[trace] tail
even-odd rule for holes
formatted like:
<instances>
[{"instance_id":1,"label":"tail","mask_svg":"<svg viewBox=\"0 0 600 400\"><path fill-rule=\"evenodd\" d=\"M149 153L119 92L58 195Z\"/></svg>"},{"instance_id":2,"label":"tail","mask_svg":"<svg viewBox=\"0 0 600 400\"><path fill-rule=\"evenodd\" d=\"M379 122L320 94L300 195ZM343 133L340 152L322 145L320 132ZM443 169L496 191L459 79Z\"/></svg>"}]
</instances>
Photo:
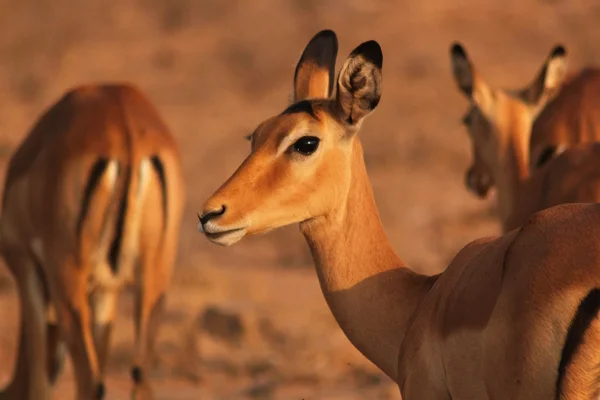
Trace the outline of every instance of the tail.
<instances>
[{"instance_id":1,"label":"tail","mask_svg":"<svg viewBox=\"0 0 600 400\"><path fill-rule=\"evenodd\" d=\"M600 310L600 288L595 288L588 293L586 297L582 300L570 325L562 352L558 372L556 395L555 400L588 400L600 398L600 320L597 315Z\"/></svg>"}]
</instances>

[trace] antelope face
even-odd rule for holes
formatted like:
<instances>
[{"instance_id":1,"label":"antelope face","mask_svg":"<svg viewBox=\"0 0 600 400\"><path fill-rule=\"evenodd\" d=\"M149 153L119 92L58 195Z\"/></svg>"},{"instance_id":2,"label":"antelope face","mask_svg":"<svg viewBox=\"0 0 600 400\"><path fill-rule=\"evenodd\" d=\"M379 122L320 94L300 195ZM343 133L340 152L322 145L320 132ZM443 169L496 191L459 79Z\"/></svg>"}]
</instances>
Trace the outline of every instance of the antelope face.
<instances>
[{"instance_id":1,"label":"antelope face","mask_svg":"<svg viewBox=\"0 0 600 400\"><path fill-rule=\"evenodd\" d=\"M382 54L379 45L373 41L363 43L350 54L339 74L336 97L331 98L337 50L337 39L333 31L321 31L309 42L300 59L294 77L294 103L281 113L260 123L251 136L251 152L234 174L207 200L199 217L200 221L198 227L212 241L221 245L231 245L249 234L261 233L290 224L325 216L345 200L350 185L351 158L356 134L363 120L378 104L381 91Z\"/></svg>"},{"instance_id":2,"label":"antelope face","mask_svg":"<svg viewBox=\"0 0 600 400\"><path fill-rule=\"evenodd\" d=\"M503 170L505 159L514 148L525 150L525 154L516 155L525 158L522 162L528 162L529 142L533 123L537 115L552 97L564 79L566 68L565 51L562 46L555 46L533 82L523 89L512 91L493 88L486 83L474 67L463 47L456 42L451 48L450 55L454 77L459 89L469 100L471 104L462 121L468 132L472 146L473 162L467 171L465 180L467 188L480 197L484 197L495 184L499 177L494 175Z\"/></svg>"},{"instance_id":3,"label":"antelope face","mask_svg":"<svg viewBox=\"0 0 600 400\"><path fill-rule=\"evenodd\" d=\"M467 189L480 198L485 198L494 185L493 174L488 163L491 155L494 151L494 144L489 140L491 136L490 131L492 129L486 119L479 113L475 107L471 107L462 119L462 123L466 126L470 139L472 151L472 163L465 173L465 182Z\"/></svg>"}]
</instances>

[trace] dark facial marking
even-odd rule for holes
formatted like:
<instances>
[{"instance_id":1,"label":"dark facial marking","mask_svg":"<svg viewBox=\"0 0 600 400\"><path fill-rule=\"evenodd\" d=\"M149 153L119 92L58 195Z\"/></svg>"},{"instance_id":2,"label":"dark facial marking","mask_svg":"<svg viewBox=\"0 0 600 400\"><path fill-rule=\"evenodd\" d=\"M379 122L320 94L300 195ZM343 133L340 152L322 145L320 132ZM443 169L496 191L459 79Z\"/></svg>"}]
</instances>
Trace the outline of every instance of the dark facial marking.
<instances>
[{"instance_id":1,"label":"dark facial marking","mask_svg":"<svg viewBox=\"0 0 600 400\"><path fill-rule=\"evenodd\" d=\"M305 113L316 119L318 119L314 111L313 104L308 100L303 100L290 105L284 112L283 110L282 115L292 114L297 113Z\"/></svg>"}]
</instances>

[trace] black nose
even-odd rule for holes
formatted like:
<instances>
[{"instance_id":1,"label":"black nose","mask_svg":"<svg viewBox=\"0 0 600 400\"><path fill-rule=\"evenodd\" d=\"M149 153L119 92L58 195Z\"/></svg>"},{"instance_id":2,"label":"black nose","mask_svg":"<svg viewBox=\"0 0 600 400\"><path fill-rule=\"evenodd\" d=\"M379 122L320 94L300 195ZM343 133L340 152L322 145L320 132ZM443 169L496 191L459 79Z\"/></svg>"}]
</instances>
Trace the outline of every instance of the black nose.
<instances>
[{"instance_id":1,"label":"black nose","mask_svg":"<svg viewBox=\"0 0 600 400\"><path fill-rule=\"evenodd\" d=\"M207 212L202 216L198 216L200 222L203 226L211 220L212 218L220 216L224 214L226 210L226 206L222 205L220 210Z\"/></svg>"}]
</instances>

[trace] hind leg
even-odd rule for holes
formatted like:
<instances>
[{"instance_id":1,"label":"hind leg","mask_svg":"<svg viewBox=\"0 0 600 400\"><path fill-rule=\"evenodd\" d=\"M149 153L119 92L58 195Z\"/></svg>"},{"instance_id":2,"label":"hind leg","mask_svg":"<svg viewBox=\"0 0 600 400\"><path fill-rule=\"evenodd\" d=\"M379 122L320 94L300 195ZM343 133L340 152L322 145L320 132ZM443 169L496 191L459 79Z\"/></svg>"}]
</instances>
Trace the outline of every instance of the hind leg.
<instances>
[{"instance_id":1,"label":"hind leg","mask_svg":"<svg viewBox=\"0 0 600 400\"><path fill-rule=\"evenodd\" d=\"M95 346L98 356L99 368L102 379L105 373L109 350L112 330L115 314L117 295L115 290L101 289L96 290L90 297L93 317L93 333Z\"/></svg>"},{"instance_id":2,"label":"hind leg","mask_svg":"<svg viewBox=\"0 0 600 400\"><path fill-rule=\"evenodd\" d=\"M147 365L148 368L155 368L159 363L159 357L156 348L156 342L160 325L165 309L165 292L159 298L152 310L149 318L148 337L148 343L146 351Z\"/></svg>"},{"instance_id":3,"label":"hind leg","mask_svg":"<svg viewBox=\"0 0 600 400\"><path fill-rule=\"evenodd\" d=\"M53 323L48 323L47 328L47 367L50 383L54 384L63 370L66 357L66 347L61 337L60 330L57 324Z\"/></svg>"},{"instance_id":4,"label":"hind leg","mask_svg":"<svg viewBox=\"0 0 600 400\"><path fill-rule=\"evenodd\" d=\"M101 379L99 365L92 332L91 318L87 292L87 275L83 273L85 267L66 264L62 267L52 269L56 271L61 271L61 276L54 280L57 284L53 291L58 320L62 330L63 337L67 344L72 360L77 383L77 400L102 399L104 395L104 385Z\"/></svg>"},{"instance_id":5,"label":"hind leg","mask_svg":"<svg viewBox=\"0 0 600 400\"><path fill-rule=\"evenodd\" d=\"M151 388L147 379L146 372L150 359L154 354L155 344L161 317L164 306L165 282L155 282L151 277L146 277L144 284L138 290L136 297L136 312L135 321L136 345L134 359L134 365L132 369L132 377L134 384L132 398L137 400L142 399L153 399Z\"/></svg>"},{"instance_id":6,"label":"hind leg","mask_svg":"<svg viewBox=\"0 0 600 400\"><path fill-rule=\"evenodd\" d=\"M48 304L47 311L47 366L49 377L51 384L55 383L63 369L66 358L67 349L62 337L58 324L55 307L51 304Z\"/></svg>"},{"instance_id":7,"label":"hind leg","mask_svg":"<svg viewBox=\"0 0 600 400\"><path fill-rule=\"evenodd\" d=\"M8 399L39 400L50 399L51 393L51 387L45 362L39 360L44 360L46 355L46 331L45 300L43 294L43 286L34 261L27 252L9 248L5 246L2 253L18 284L21 309L21 315L18 357L13 378L4 392L0 393L0 399Z\"/></svg>"}]
</instances>

